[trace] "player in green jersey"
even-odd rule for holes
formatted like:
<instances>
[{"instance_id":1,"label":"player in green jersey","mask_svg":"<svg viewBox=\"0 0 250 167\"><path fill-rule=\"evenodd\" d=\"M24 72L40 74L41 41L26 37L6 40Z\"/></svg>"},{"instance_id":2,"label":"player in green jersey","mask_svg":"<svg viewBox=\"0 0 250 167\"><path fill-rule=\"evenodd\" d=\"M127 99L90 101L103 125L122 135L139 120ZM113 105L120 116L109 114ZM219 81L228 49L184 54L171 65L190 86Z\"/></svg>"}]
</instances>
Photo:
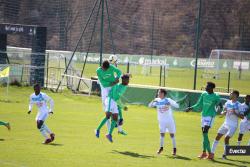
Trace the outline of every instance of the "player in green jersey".
<instances>
[{"instance_id":1,"label":"player in green jersey","mask_svg":"<svg viewBox=\"0 0 250 167\"><path fill-rule=\"evenodd\" d=\"M200 158L208 158L211 153L210 142L208 136L208 132L211 127L212 127L214 120L215 114L216 116L216 111L215 107L219 104L222 109L222 105L220 102L220 97L218 94L214 93L215 84L212 82L207 82L206 89L207 90L203 93L201 95L197 103L194 105L186 109L187 112L191 110L195 110L196 111L200 110L202 111L201 114L202 116L201 123L203 138L203 153L198 156ZM209 155L207 153L208 151Z\"/></svg>"},{"instance_id":2,"label":"player in green jersey","mask_svg":"<svg viewBox=\"0 0 250 167\"><path fill-rule=\"evenodd\" d=\"M110 117L112 117L111 126L109 130L109 132L106 136L109 141L112 142L113 142L112 137L112 133L114 129L117 124L118 118L118 103L121 103L120 100L121 97L125 92L129 83L129 74L124 74L122 77L122 83L116 85L112 87L111 91L109 93L108 97L105 101L105 106L106 116L101 122L97 128L96 131L96 137L99 138L100 130Z\"/></svg>"}]
</instances>

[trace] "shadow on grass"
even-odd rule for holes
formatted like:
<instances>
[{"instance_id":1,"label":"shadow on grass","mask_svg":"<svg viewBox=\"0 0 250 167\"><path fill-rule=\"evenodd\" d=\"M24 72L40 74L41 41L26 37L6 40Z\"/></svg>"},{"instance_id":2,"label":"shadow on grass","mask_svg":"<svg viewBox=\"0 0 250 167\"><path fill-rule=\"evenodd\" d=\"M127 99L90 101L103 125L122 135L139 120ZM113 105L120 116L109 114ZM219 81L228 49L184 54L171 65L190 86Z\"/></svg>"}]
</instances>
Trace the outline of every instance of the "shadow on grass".
<instances>
[{"instance_id":1,"label":"shadow on grass","mask_svg":"<svg viewBox=\"0 0 250 167\"><path fill-rule=\"evenodd\" d=\"M143 155L138 153L127 151L121 151L113 150L112 154L113 153L116 154L120 154L132 157L137 158L146 158L144 159L154 158L154 156Z\"/></svg>"},{"instance_id":2,"label":"shadow on grass","mask_svg":"<svg viewBox=\"0 0 250 167\"><path fill-rule=\"evenodd\" d=\"M248 161L236 160L230 159L226 159L229 161L234 162L238 162L243 164L247 164L250 165L250 160ZM248 159L249 159L249 158L248 157Z\"/></svg>"},{"instance_id":3,"label":"shadow on grass","mask_svg":"<svg viewBox=\"0 0 250 167\"><path fill-rule=\"evenodd\" d=\"M187 160L193 160L191 158L185 157L180 155L172 156L166 155L168 158L173 159Z\"/></svg>"},{"instance_id":4,"label":"shadow on grass","mask_svg":"<svg viewBox=\"0 0 250 167\"><path fill-rule=\"evenodd\" d=\"M5 141L5 139L0 139L0 141Z\"/></svg>"},{"instance_id":5,"label":"shadow on grass","mask_svg":"<svg viewBox=\"0 0 250 167\"><path fill-rule=\"evenodd\" d=\"M229 162L228 163L228 159L226 160L219 161L217 160L212 160L212 162L224 165L228 165L238 167L248 167L245 165L239 165ZM235 160L231 160L229 161L233 161ZM238 162L237 159L236 162Z\"/></svg>"},{"instance_id":6,"label":"shadow on grass","mask_svg":"<svg viewBox=\"0 0 250 167\"><path fill-rule=\"evenodd\" d=\"M0 99L0 103L20 103L20 101L16 101L5 99Z\"/></svg>"},{"instance_id":7,"label":"shadow on grass","mask_svg":"<svg viewBox=\"0 0 250 167\"><path fill-rule=\"evenodd\" d=\"M54 143L50 143L50 144L47 145L49 146L63 146L63 144Z\"/></svg>"}]
</instances>

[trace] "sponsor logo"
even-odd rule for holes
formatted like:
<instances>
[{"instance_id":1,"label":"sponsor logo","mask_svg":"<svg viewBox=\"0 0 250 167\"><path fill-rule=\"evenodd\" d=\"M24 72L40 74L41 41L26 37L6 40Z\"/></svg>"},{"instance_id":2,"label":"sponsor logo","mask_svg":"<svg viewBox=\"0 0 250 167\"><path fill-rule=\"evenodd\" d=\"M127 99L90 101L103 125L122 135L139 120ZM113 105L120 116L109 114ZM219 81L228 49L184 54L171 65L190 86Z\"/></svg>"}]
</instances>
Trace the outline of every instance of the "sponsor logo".
<instances>
[{"instance_id":1,"label":"sponsor logo","mask_svg":"<svg viewBox=\"0 0 250 167\"><path fill-rule=\"evenodd\" d=\"M250 146L227 146L226 149L226 155L232 155L230 156L236 155L249 156L250 154Z\"/></svg>"},{"instance_id":2,"label":"sponsor logo","mask_svg":"<svg viewBox=\"0 0 250 167\"><path fill-rule=\"evenodd\" d=\"M215 66L215 62L214 61L210 61L206 59L198 59L198 65L197 63L198 68L214 68ZM193 68L195 65L195 60L192 60L190 63L190 64Z\"/></svg>"}]
</instances>

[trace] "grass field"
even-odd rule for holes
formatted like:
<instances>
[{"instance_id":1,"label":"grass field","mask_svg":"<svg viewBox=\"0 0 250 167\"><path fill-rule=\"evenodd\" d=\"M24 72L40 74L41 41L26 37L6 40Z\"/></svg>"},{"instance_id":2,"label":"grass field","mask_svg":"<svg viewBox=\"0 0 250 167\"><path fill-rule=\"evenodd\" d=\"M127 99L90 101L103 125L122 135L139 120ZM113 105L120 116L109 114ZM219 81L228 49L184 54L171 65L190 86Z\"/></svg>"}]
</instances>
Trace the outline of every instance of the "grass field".
<instances>
[{"instance_id":1,"label":"grass field","mask_svg":"<svg viewBox=\"0 0 250 167\"><path fill-rule=\"evenodd\" d=\"M158 157L155 153L159 146L159 130L156 115L156 111L143 106L129 106L129 111L124 113L125 122L124 129L128 132L128 136L119 136L114 132L114 143L109 143L104 136L106 132L106 127L103 128L100 139L95 138L94 130L104 115L102 109L99 97L88 97L73 95L69 92L60 93L58 94L47 92L55 101L55 113L47 121L47 125L56 133L56 139L53 144L45 145L41 144L43 139L36 127L35 120L36 110L30 115L27 114L28 108L28 97L32 92L32 88L22 88L10 87L9 96L5 96L5 88L0 88L0 120L8 121L12 124L12 129L9 133L4 127L0 127L0 167L28 167L32 166L39 167L48 166L53 167L72 166L117 166L121 167L136 166L175 166L179 167L200 166L204 167L207 166L250 166L250 161L249 157L229 157L229 160L223 160L220 158L223 151L223 141L220 142L215 157L215 161L200 160L195 157L201 152L201 144L200 113L191 113L175 112L174 114L177 126L177 132L176 136L177 142L178 156L175 158L171 156L172 147L168 135L166 138L165 150L163 154ZM209 136L212 143L218 128L222 123L224 119L217 117L214 126L211 130ZM249 134L242 140L245 145L250 136ZM236 134L230 143L235 144L237 136ZM6 98L10 100L6 102Z\"/></svg>"}]
</instances>

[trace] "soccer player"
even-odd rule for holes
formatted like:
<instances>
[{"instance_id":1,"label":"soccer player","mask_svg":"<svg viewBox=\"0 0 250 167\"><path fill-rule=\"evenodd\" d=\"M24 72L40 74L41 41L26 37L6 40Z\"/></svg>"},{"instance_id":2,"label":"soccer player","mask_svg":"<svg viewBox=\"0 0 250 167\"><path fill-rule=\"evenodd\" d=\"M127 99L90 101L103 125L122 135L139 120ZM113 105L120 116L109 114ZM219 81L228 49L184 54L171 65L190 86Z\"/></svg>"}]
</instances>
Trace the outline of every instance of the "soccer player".
<instances>
[{"instance_id":1,"label":"soccer player","mask_svg":"<svg viewBox=\"0 0 250 167\"><path fill-rule=\"evenodd\" d=\"M241 104L240 109L241 114L245 115L244 116L244 119L241 120L240 125L238 140L238 145L240 146L243 136L245 133L250 131L250 95L246 95L245 100L245 102ZM247 144L250 144L250 140L249 143Z\"/></svg>"},{"instance_id":2,"label":"soccer player","mask_svg":"<svg viewBox=\"0 0 250 167\"><path fill-rule=\"evenodd\" d=\"M239 96L239 92L235 90L230 94L230 100L227 101L224 106L224 111L220 114L225 115L226 115L225 121L224 122L219 129L217 135L215 139L212 147L211 156L209 156L209 159L213 159L214 157L215 150L222 136L225 135L224 144L225 142L224 149L224 153L222 157L224 159L226 159L226 148L229 144L229 139L233 136L237 129L238 123L238 118L243 118L243 115L241 115L239 110L241 104L237 100Z\"/></svg>"},{"instance_id":3,"label":"soccer player","mask_svg":"<svg viewBox=\"0 0 250 167\"><path fill-rule=\"evenodd\" d=\"M166 94L167 94L166 90L162 89L159 89L158 94L158 98L155 98L150 104L149 102L149 107L157 107L159 125L160 131L160 148L157 153L158 154L160 154L163 150L164 145L164 141L165 133L169 131L170 135L172 141L173 147L173 151L172 155L176 155L176 142L175 138L176 128L175 123L172 112L172 107L177 108L179 108L179 106L175 101L170 98L166 98Z\"/></svg>"},{"instance_id":4,"label":"soccer player","mask_svg":"<svg viewBox=\"0 0 250 167\"><path fill-rule=\"evenodd\" d=\"M0 127L1 125L4 126L9 130L11 129L10 124L11 123L0 121Z\"/></svg>"},{"instance_id":5,"label":"soccer player","mask_svg":"<svg viewBox=\"0 0 250 167\"><path fill-rule=\"evenodd\" d=\"M100 130L105 123L112 117L111 126L109 130L109 132L106 136L107 139L111 142L113 142L112 138L112 134L113 130L117 124L118 118L118 105L121 95L124 94L127 88L127 86L129 83L129 74L124 74L122 77L122 83L113 86L108 96L105 101L105 106L106 116L101 122L97 128L96 131L96 137L99 138L100 132Z\"/></svg>"},{"instance_id":6,"label":"soccer player","mask_svg":"<svg viewBox=\"0 0 250 167\"><path fill-rule=\"evenodd\" d=\"M104 60L106 61L103 61L102 66L98 68L96 72L97 72L98 79L100 83L101 91L102 103L104 111L105 109L105 101L108 96L109 93L112 87L118 83L119 83L119 78L121 77L122 73L118 68L113 65L110 64L108 60ZM107 122L108 132L110 128L110 121L107 121Z\"/></svg>"},{"instance_id":7,"label":"soccer player","mask_svg":"<svg viewBox=\"0 0 250 167\"><path fill-rule=\"evenodd\" d=\"M203 137L203 152L197 157L202 159L204 158L208 158L209 156L213 156L211 154L210 142L209 140L208 133L209 129L212 127L216 113L216 108L215 110L216 105L220 105L221 108L220 97L218 94L214 93L215 84L212 82L207 82L206 89L207 90L203 93L201 95L197 103L191 107L187 108L186 110L187 112L191 110L202 110L201 115L202 115L201 122L201 126ZM207 156L207 151L210 154L208 155Z\"/></svg>"},{"instance_id":8,"label":"soccer player","mask_svg":"<svg viewBox=\"0 0 250 167\"><path fill-rule=\"evenodd\" d=\"M51 132L51 130L46 126L45 121L47 118L49 114L53 114L53 111L54 103L53 99L46 94L41 92L40 91L40 86L39 84L35 84L34 87L34 92L30 97L29 109L28 114L30 114L32 110L33 105L36 104L36 107L37 105L39 111L38 112L36 117L37 127L42 135L45 137L45 142L44 140L43 144L47 144L52 142L55 138L55 134ZM47 107L47 103L49 102L50 104L50 108Z\"/></svg>"}]
</instances>

